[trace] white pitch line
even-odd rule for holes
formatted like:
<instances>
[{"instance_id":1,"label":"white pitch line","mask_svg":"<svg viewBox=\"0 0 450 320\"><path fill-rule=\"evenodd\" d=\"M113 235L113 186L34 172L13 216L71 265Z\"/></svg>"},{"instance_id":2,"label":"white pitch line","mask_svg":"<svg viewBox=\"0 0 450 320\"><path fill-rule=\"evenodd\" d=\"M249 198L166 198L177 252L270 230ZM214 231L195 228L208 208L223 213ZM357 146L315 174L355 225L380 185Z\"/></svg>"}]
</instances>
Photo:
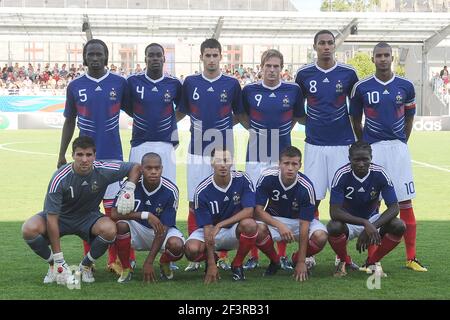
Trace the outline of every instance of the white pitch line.
<instances>
[{"instance_id":1,"label":"white pitch line","mask_svg":"<svg viewBox=\"0 0 450 320\"><path fill-rule=\"evenodd\" d=\"M12 151L13 152L29 154L41 155L54 156L58 156L55 154L39 152L35 152L22 150L18 150L5 147L6 146L18 144L23 144L34 143L32 142L12 142L8 143L0 144L0 150Z\"/></svg>"},{"instance_id":2,"label":"white pitch line","mask_svg":"<svg viewBox=\"0 0 450 320\"><path fill-rule=\"evenodd\" d=\"M425 167L431 168L442 171L447 172L449 172L450 174L450 170L448 169L447 169L437 166L426 163L413 160L412 161L413 163L421 165Z\"/></svg>"}]
</instances>

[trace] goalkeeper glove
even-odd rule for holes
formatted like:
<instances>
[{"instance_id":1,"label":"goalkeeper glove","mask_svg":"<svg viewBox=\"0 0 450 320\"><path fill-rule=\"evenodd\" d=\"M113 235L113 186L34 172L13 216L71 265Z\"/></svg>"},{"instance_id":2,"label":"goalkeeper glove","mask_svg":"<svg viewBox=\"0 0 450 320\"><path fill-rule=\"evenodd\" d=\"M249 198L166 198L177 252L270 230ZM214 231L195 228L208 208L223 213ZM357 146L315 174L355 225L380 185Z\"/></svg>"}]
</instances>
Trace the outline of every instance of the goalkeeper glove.
<instances>
[{"instance_id":1,"label":"goalkeeper glove","mask_svg":"<svg viewBox=\"0 0 450 320\"><path fill-rule=\"evenodd\" d=\"M58 252L60 253L55 253L53 254L54 264L54 271L56 276L55 276L57 284L64 285L66 285L67 278L71 275L71 272L69 266L65 261L62 252Z\"/></svg>"},{"instance_id":2,"label":"goalkeeper glove","mask_svg":"<svg viewBox=\"0 0 450 320\"><path fill-rule=\"evenodd\" d=\"M134 182L126 181L123 187L120 191L118 195L117 206L117 210L119 214L125 215L133 211L134 207L134 191L136 187L137 186L133 183Z\"/></svg>"}]
</instances>

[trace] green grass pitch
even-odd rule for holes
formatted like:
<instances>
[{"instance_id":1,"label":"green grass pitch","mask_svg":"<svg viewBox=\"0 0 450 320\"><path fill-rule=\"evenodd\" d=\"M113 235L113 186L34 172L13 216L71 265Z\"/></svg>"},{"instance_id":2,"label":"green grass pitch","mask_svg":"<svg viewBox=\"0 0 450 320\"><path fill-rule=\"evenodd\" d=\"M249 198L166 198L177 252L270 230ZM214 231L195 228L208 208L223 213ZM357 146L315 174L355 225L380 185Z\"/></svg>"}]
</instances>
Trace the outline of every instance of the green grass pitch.
<instances>
[{"instance_id":1,"label":"green grass pitch","mask_svg":"<svg viewBox=\"0 0 450 320\"><path fill-rule=\"evenodd\" d=\"M105 256L97 261L96 281L93 285L82 284L81 290L70 290L62 286L41 284L48 266L30 250L21 237L21 226L24 220L41 210L48 182L55 169L61 130L22 130L18 131L0 131L0 176L2 180L0 192L0 233L2 237L0 244L1 258L0 299L173 299L177 300L194 299L223 299L236 300L259 299L450 299L450 275L448 271L450 236L450 132L413 132L410 143L417 196L413 203L418 224L417 250L419 259L430 268L428 273L416 273L404 268L405 252L403 243L383 260L383 268L389 277L381 279L381 290L368 290L366 286L367 274L353 273L342 279L333 279L334 255L329 245L315 257L318 263L310 280L305 283L295 283L288 272L281 271L271 279L261 277L268 260L261 256L263 268L246 273L247 281L240 283L232 282L230 272L220 272L222 278L218 284L210 285L207 290L202 282L203 272L189 273L181 271L187 264L185 257L177 263L180 267L173 281L142 285L142 264L146 253L138 252L138 266L134 280L126 285L117 284L115 276L104 269L106 262ZM177 177L181 200L177 218L180 229L186 234L187 208L185 178L185 164L179 163ZM69 264L78 264L82 255L81 241L73 235L62 239L62 248ZM241 133L236 135L238 169L243 169L246 135ZM183 162L186 156L188 134L184 133L180 136L182 141L177 151L178 159ZM351 256L360 264L365 260L365 255L359 255L355 249L355 242L349 244ZM129 151L130 131L122 131L125 158ZM326 223L329 217L327 199L320 206L322 222ZM304 150L303 133L294 132L294 144ZM288 253L294 252L295 244L289 244Z\"/></svg>"}]
</instances>

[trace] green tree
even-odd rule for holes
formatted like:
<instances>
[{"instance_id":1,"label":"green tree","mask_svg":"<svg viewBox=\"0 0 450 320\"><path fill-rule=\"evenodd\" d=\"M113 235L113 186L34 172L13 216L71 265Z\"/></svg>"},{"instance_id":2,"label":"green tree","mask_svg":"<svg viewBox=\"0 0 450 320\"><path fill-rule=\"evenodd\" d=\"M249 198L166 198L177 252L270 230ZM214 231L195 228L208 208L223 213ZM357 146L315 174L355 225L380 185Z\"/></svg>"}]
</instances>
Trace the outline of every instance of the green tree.
<instances>
[{"instance_id":1,"label":"green tree","mask_svg":"<svg viewBox=\"0 0 450 320\"><path fill-rule=\"evenodd\" d=\"M374 74L375 70L375 65L372 63L370 55L366 53L362 52L357 52L354 57L348 60L347 63L351 65L356 69L359 79L362 79Z\"/></svg>"},{"instance_id":2,"label":"green tree","mask_svg":"<svg viewBox=\"0 0 450 320\"><path fill-rule=\"evenodd\" d=\"M380 6L380 0L322 0L321 11L372 11L376 9L376 8Z\"/></svg>"}]
</instances>

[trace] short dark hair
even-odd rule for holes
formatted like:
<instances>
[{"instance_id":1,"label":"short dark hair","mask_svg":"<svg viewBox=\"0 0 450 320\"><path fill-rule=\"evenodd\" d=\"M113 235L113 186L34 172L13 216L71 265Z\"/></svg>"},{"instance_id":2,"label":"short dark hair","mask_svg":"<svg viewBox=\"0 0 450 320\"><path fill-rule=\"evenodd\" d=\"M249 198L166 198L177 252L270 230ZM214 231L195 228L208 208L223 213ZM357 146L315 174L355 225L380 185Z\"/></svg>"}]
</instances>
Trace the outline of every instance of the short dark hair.
<instances>
[{"instance_id":1,"label":"short dark hair","mask_svg":"<svg viewBox=\"0 0 450 320\"><path fill-rule=\"evenodd\" d=\"M107 46L102 40L98 39L91 39L84 45L83 50L83 65L87 66L86 56L87 50L88 45L93 44L99 44L103 46L105 55L106 56L105 65L106 66L108 65L108 61L109 51Z\"/></svg>"},{"instance_id":2,"label":"short dark hair","mask_svg":"<svg viewBox=\"0 0 450 320\"><path fill-rule=\"evenodd\" d=\"M374 54L376 49L379 48L389 48L392 54L392 47L386 42L383 41L378 43L374 46L373 52L373 56Z\"/></svg>"},{"instance_id":3,"label":"short dark hair","mask_svg":"<svg viewBox=\"0 0 450 320\"><path fill-rule=\"evenodd\" d=\"M94 152L96 152L96 148L94 139L88 136L79 136L73 141L72 146L72 152L74 153L77 148L85 149L90 148L92 148Z\"/></svg>"},{"instance_id":4,"label":"short dark hair","mask_svg":"<svg viewBox=\"0 0 450 320\"><path fill-rule=\"evenodd\" d=\"M333 41L335 41L335 37L333 33L330 31L325 29L323 30L322 30L316 33L314 37L314 44L318 43L317 42L317 38L318 40L319 35L324 34L329 34L333 37Z\"/></svg>"},{"instance_id":5,"label":"short dark hair","mask_svg":"<svg viewBox=\"0 0 450 320\"><path fill-rule=\"evenodd\" d=\"M291 157L289 158L296 157L300 157L298 158L302 159L302 154L300 150L294 146L290 146L286 148L280 153L280 161L282 157Z\"/></svg>"},{"instance_id":6,"label":"short dark hair","mask_svg":"<svg viewBox=\"0 0 450 320\"><path fill-rule=\"evenodd\" d=\"M216 152L216 150L222 151L224 152L228 152L226 151L230 152L231 155L231 151L229 149L228 150L226 146L221 146L216 148L215 148L211 151L210 155L212 159L213 158Z\"/></svg>"},{"instance_id":7,"label":"short dark hair","mask_svg":"<svg viewBox=\"0 0 450 320\"><path fill-rule=\"evenodd\" d=\"M157 46L161 48L163 53L163 55L165 55L165 51L162 45L158 43L151 43L146 47L144 52L145 56L147 55L147 51L150 47L155 46Z\"/></svg>"},{"instance_id":8,"label":"short dark hair","mask_svg":"<svg viewBox=\"0 0 450 320\"><path fill-rule=\"evenodd\" d=\"M200 47L201 54L203 54L205 49L208 48L215 48L219 49L219 53L221 53L222 49L220 42L216 39L212 38L208 39L205 39L207 40L203 41Z\"/></svg>"},{"instance_id":9,"label":"short dark hair","mask_svg":"<svg viewBox=\"0 0 450 320\"><path fill-rule=\"evenodd\" d=\"M353 154L358 150L365 150L369 151L371 157L372 155L372 149L369 143L366 142L362 140L359 140L351 145L349 149L349 155L351 158Z\"/></svg>"},{"instance_id":10,"label":"short dark hair","mask_svg":"<svg viewBox=\"0 0 450 320\"><path fill-rule=\"evenodd\" d=\"M141 164L143 164L145 160L147 160L149 158L153 158L158 159L158 162L159 160L160 164L162 164L162 160L159 154L153 152L149 152L145 154L144 154L141 160Z\"/></svg>"}]
</instances>

